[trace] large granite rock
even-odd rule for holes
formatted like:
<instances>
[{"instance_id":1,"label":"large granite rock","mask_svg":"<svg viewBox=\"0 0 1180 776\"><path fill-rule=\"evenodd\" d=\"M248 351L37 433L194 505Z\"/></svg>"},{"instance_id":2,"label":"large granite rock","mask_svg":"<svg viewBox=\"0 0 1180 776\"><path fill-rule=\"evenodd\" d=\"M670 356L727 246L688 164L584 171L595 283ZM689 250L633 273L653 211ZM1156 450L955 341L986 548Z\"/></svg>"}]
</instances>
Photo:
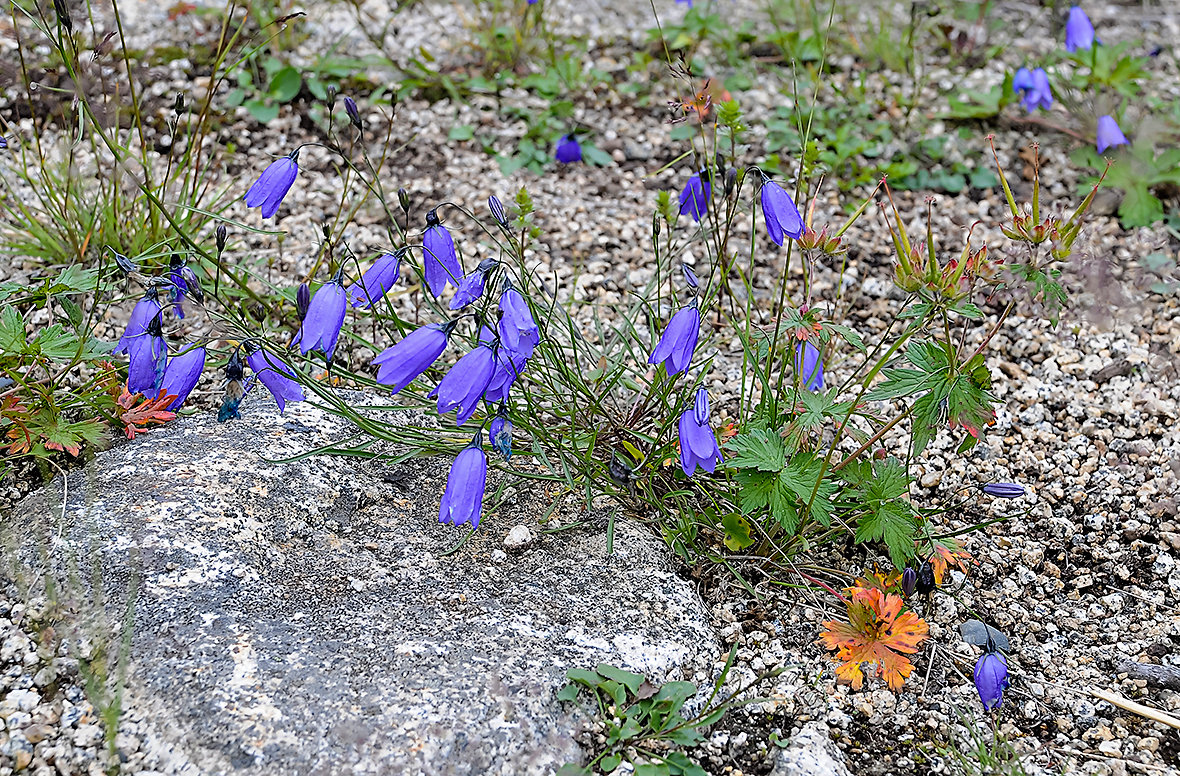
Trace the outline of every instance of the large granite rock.
<instances>
[{"instance_id":1,"label":"large granite rock","mask_svg":"<svg viewBox=\"0 0 1180 776\"><path fill-rule=\"evenodd\" d=\"M336 456L277 463L343 436L338 420L306 405L291 405L282 418L257 402L244 420L219 425L208 415L185 419L99 456L86 470L61 479L23 505L6 538L20 562L5 566L22 589L54 579L66 608L85 609L92 571L100 578L110 618L123 616L128 590L136 586L127 713L152 760L141 765L162 771L210 774L546 774L582 755L573 738L578 722L554 696L568 668L610 663L662 680L701 677L721 651L695 592L666 568L664 548L643 529L624 520L615 522L614 555L608 555L603 527L546 535L510 554L501 545L513 524L535 524L557 493L537 484L512 486L467 545L447 556L467 533L436 520L448 460L419 460L390 467Z\"/></svg>"}]
</instances>

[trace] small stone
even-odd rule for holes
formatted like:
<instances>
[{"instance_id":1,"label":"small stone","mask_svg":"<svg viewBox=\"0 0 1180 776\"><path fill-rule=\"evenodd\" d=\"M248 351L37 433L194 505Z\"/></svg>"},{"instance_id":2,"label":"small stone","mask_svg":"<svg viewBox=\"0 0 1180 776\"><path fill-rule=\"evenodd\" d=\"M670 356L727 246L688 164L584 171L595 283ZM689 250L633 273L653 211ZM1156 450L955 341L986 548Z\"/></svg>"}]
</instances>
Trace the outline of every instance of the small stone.
<instances>
[{"instance_id":1,"label":"small stone","mask_svg":"<svg viewBox=\"0 0 1180 776\"><path fill-rule=\"evenodd\" d=\"M53 736L55 730L50 725L42 724L34 724L25 728L23 732L25 736L30 743L36 744Z\"/></svg>"},{"instance_id":2,"label":"small stone","mask_svg":"<svg viewBox=\"0 0 1180 776\"><path fill-rule=\"evenodd\" d=\"M1100 742L1097 749L1102 753L1109 756L1121 756L1121 742L1113 740Z\"/></svg>"},{"instance_id":3,"label":"small stone","mask_svg":"<svg viewBox=\"0 0 1180 776\"><path fill-rule=\"evenodd\" d=\"M100 726L92 724L83 724L78 726L74 733L73 740L74 745L79 748L92 748L98 745L102 739L102 730Z\"/></svg>"},{"instance_id":4,"label":"small stone","mask_svg":"<svg viewBox=\"0 0 1180 776\"><path fill-rule=\"evenodd\" d=\"M943 477L943 470L939 470L926 473L926 474L921 477L920 482L921 487L928 489L936 487L939 485Z\"/></svg>"},{"instance_id":5,"label":"small stone","mask_svg":"<svg viewBox=\"0 0 1180 776\"><path fill-rule=\"evenodd\" d=\"M1142 738L1138 741L1137 748L1143 751L1156 752L1161 744L1159 738L1152 736Z\"/></svg>"},{"instance_id":6,"label":"small stone","mask_svg":"<svg viewBox=\"0 0 1180 776\"><path fill-rule=\"evenodd\" d=\"M533 543L535 538L528 527L521 525L517 525L512 528L505 537L503 541L503 546L509 550L518 550L523 549Z\"/></svg>"},{"instance_id":7,"label":"small stone","mask_svg":"<svg viewBox=\"0 0 1180 776\"><path fill-rule=\"evenodd\" d=\"M33 757L33 753L25 750L19 750L14 755L14 770L19 772L24 770L31 764Z\"/></svg>"},{"instance_id":8,"label":"small stone","mask_svg":"<svg viewBox=\"0 0 1180 776\"><path fill-rule=\"evenodd\" d=\"M41 699L39 693L29 690L14 690L8 694L6 700L12 704L17 710L25 712L30 712L37 707Z\"/></svg>"}]
</instances>

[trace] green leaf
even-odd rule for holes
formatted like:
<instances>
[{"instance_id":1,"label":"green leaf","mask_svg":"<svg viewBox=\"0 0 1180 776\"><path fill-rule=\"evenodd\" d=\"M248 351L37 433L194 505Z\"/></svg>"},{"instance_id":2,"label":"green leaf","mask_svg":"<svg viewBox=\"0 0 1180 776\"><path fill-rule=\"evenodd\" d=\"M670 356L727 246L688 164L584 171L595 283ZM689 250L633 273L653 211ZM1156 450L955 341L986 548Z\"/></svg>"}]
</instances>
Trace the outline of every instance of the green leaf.
<instances>
[{"instance_id":1,"label":"green leaf","mask_svg":"<svg viewBox=\"0 0 1180 776\"><path fill-rule=\"evenodd\" d=\"M57 301L65 313L72 327L76 330L82 325L84 318L81 308L72 300L65 296L58 296Z\"/></svg>"},{"instance_id":2,"label":"green leaf","mask_svg":"<svg viewBox=\"0 0 1180 776\"><path fill-rule=\"evenodd\" d=\"M644 680L644 675L631 672L606 664L600 664L595 668L599 674L615 681L624 686L630 691L632 695L636 694L640 686Z\"/></svg>"},{"instance_id":3,"label":"green leaf","mask_svg":"<svg viewBox=\"0 0 1180 776\"><path fill-rule=\"evenodd\" d=\"M575 701L579 693L578 685L571 683L564 686L557 694L557 700L569 702Z\"/></svg>"},{"instance_id":4,"label":"green leaf","mask_svg":"<svg viewBox=\"0 0 1180 776\"><path fill-rule=\"evenodd\" d=\"M567 670L566 676L571 682L575 682L586 686L592 689L598 689L604 679L595 671L574 668Z\"/></svg>"},{"instance_id":5,"label":"green leaf","mask_svg":"<svg viewBox=\"0 0 1180 776\"><path fill-rule=\"evenodd\" d=\"M270 82L268 91L273 98L280 103L290 102L297 96L302 86L303 79L299 71L291 66L285 66L276 72Z\"/></svg>"},{"instance_id":6,"label":"green leaf","mask_svg":"<svg viewBox=\"0 0 1180 776\"><path fill-rule=\"evenodd\" d=\"M618 767L622 761L622 755L619 754L605 755L599 762L600 770L604 773L609 773Z\"/></svg>"},{"instance_id":7,"label":"green leaf","mask_svg":"<svg viewBox=\"0 0 1180 776\"><path fill-rule=\"evenodd\" d=\"M755 542L751 537L751 530L749 522L735 513L727 513L722 519L722 527L726 533L724 541L726 547L732 551L739 551L751 546Z\"/></svg>"},{"instance_id":8,"label":"green leaf","mask_svg":"<svg viewBox=\"0 0 1180 776\"><path fill-rule=\"evenodd\" d=\"M280 109L278 105L271 104L259 99L254 99L245 103L244 106L255 120L260 123L265 124L269 123L278 117Z\"/></svg>"},{"instance_id":9,"label":"green leaf","mask_svg":"<svg viewBox=\"0 0 1180 776\"><path fill-rule=\"evenodd\" d=\"M448 133L448 139L454 141L466 141L474 138L474 129L471 125L466 124L453 126Z\"/></svg>"},{"instance_id":10,"label":"green leaf","mask_svg":"<svg viewBox=\"0 0 1180 776\"><path fill-rule=\"evenodd\" d=\"M779 435L766 429L754 429L734 437L726 444L726 448L734 453L729 462L731 469L752 468L767 472L783 470L785 463L785 449L783 441Z\"/></svg>"},{"instance_id":11,"label":"green leaf","mask_svg":"<svg viewBox=\"0 0 1180 776\"><path fill-rule=\"evenodd\" d=\"M8 355L26 352L27 348L27 343L24 324L22 317L12 305L5 305L0 313L0 352Z\"/></svg>"},{"instance_id":12,"label":"green leaf","mask_svg":"<svg viewBox=\"0 0 1180 776\"><path fill-rule=\"evenodd\" d=\"M32 344L43 355L55 361L65 361L71 359L77 351L78 341L76 336L65 331L61 324L55 324L41 330Z\"/></svg>"},{"instance_id":13,"label":"green leaf","mask_svg":"<svg viewBox=\"0 0 1180 776\"><path fill-rule=\"evenodd\" d=\"M634 765L634 776L671 776L670 767L664 762L656 763L646 762L648 763L639 763Z\"/></svg>"},{"instance_id":14,"label":"green leaf","mask_svg":"<svg viewBox=\"0 0 1180 776\"><path fill-rule=\"evenodd\" d=\"M654 699L658 701L671 701L671 709L678 709L689 699L693 697L697 692L697 686L691 682L683 681L673 681L665 684L660 688Z\"/></svg>"},{"instance_id":15,"label":"green leaf","mask_svg":"<svg viewBox=\"0 0 1180 776\"><path fill-rule=\"evenodd\" d=\"M614 164L613 157L608 153L598 148L592 144L588 143L582 145L582 151L583 161L588 164L605 167Z\"/></svg>"}]
</instances>

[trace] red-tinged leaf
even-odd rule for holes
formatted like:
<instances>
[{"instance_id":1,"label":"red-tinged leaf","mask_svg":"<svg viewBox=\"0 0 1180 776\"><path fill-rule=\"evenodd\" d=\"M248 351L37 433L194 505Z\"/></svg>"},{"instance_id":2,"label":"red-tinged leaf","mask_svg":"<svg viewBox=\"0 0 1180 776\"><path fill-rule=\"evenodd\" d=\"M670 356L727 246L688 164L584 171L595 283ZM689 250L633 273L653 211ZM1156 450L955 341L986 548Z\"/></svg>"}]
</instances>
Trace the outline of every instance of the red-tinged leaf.
<instances>
[{"instance_id":1,"label":"red-tinged leaf","mask_svg":"<svg viewBox=\"0 0 1180 776\"><path fill-rule=\"evenodd\" d=\"M820 634L820 641L829 649L836 650L835 660L841 664L837 668L837 678L850 683L854 689L860 689L863 684L863 663L877 664L879 674L893 691L899 690L913 669L913 665L905 655L916 653L928 635L928 625L912 611L901 612L905 603L902 598L875 588L849 588L851 596L847 602L849 622L825 621L822 625L827 629Z\"/></svg>"},{"instance_id":2,"label":"red-tinged leaf","mask_svg":"<svg viewBox=\"0 0 1180 776\"><path fill-rule=\"evenodd\" d=\"M958 568L965 573L968 571L967 561L972 561L972 556L962 548L962 546L953 540L934 542L934 552L929 559L934 573L936 585L941 585L944 577L949 568L953 566Z\"/></svg>"},{"instance_id":3,"label":"red-tinged leaf","mask_svg":"<svg viewBox=\"0 0 1180 776\"><path fill-rule=\"evenodd\" d=\"M165 409L177 399L177 395L166 395L153 399L144 399L141 394L131 394L125 389L117 402L124 410L120 415L120 420L125 426L125 431L129 439L134 439L137 433L143 433L148 430L146 426L152 424L162 424L176 418L176 413ZM136 406L136 398L143 400Z\"/></svg>"}]
</instances>

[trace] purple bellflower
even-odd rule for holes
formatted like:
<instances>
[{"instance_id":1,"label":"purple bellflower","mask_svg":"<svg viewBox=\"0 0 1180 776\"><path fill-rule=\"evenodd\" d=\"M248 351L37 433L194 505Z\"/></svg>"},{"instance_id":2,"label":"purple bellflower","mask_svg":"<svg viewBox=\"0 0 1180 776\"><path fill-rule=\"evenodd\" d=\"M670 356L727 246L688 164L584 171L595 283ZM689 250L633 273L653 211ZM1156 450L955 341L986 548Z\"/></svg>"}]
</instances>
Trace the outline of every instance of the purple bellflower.
<instances>
[{"instance_id":1,"label":"purple bellflower","mask_svg":"<svg viewBox=\"0 0 1180 776\"><path fill-rule=\"evenodd\" d=\"M796 349L795 366L803 381L803 385L809 390L814 391L822 390L824 386L822 358L819 350L807 340L799 343Z\"/></svg>"},{"instance_id":2,"label":"purple bellflower","mask_svg":"<svg viewBox=\"0 0 1180 776\"><path fill-rule=\"evenodd\" d=\"M995 497L1010 499L1014 498L1018 498L1024 495L1025 490L1020 484L1001 482L985 484L982 489L985 494Z\"/></svg>"},{"instance_id":3,"label":"purple bellflower","mask_svg":"<svg viewBox=\"0 0 1180 776\"><path fill-rule=\"evenodd\" d=\"M668 375L673 376L689 368L699 335L700 313L695 304L681 309L671 319L649 359L650 364L664 363Z\"/></svg>"},{"instance_id":4,"label":"purple bellflower","mask_svg":"<svg viewBox=\"0 0 1180 776\"><path fill-rule=\"evenodd\" d=\"M558 162L565 164L583 161L581 146L573 135L562 135L556 146L555 157Z\"/></svg>"},{"instance_id":5,"label":"purple bellflower","mask_svg":"<svg viewBox=\"0 0 1180 776\"><path fill-rule=\"evenodd\" d=\"M203 370L206 358L206 350L202 347L196 347L170 358L165 369L160 393L165 396L175 395L176 399L166 408L171 411L179 409L185 402L197 383Z\"/></svg>"},{"instance_id":6,"label":"purple bellflower","mask_svg":"<svg viewBox=\"0 0 1180 776\"><path fill-rule=\"evenodd\" d=\"M680 194L680 214L689 214L694 221L700 221L706 214L711 193L711 188L707 170L703 170L691 176Z\"/></svg>"},{"instance_id":7,"label":"purple bellflower","mask_svg":"<svg viewBox=\"0 0 1180 776\"><path fill-rule=\"evenodd\" d=\"M331 362L345 316L347 303L347 294L343 288L338 273L337 277L323 284L316 292L312 298L300 328L291 344L299 344L302 354L306 355L311 350L321 350L325 355L327 360Z\"/></svg>"},{"instance_id":8,"label":"purple bellflower","mask_svg":"<svg viewBox=\"0 0 1180 776\"><path fill-rule=\"evenodd\" d=\"M288 155L272 162L248 191L245 197L247 207L260 207L263 219L273 217L282 201L292 186L298 174L297 159L300 150L297 148Z\"/></svg>"},{"instance_id":9,"label":"purple bellflower","mask_svg":"<svg viewBox=\"0 0 1180 776\"><path fill-rule=\"evenodd\" d=\"M516 379L524 370L530 357L528 353L513 350L505 345L502 339L499 346L494 348L495 354L495 364L492 376L484 392L484 400L490 402L501 402L505 400ZM495 334L486 326L482 326L480 333L480 343L491 347L495 342Z\"/></svg>"},{"instance_id":10,"label":"purple bellflower","mask_svg":"<svg viewBox=\"0 0 1180 776\"><path fill-rule=\"evenodd\" d=\"M440 415L456 410L457 425L461 426L475 411L495 370L495 345L481 344L460 358L429 393L428 397L437 400L436 409Z\"/></svg>"},{"instance_id":11,"label":"purple bellflower","mask_svg":"<svg viewBox=\"0 0 1180 776\"><path fill-rule=\"evenodd\" d=\"M199 303L203 303L204 295L196 275L179 254L172 254L168 278L171 284L169 291L169 300L173 305L175 314L179 318L184 318L184 313L181 301L186 295L190 295Z\"/></svg>"},{"instance_id":12,"label":"purple bellflower","mask_svg":"<svg viewBox=\"0 0 1180 776\"><path fill-rule=\"evenodd\" d=\"M482 502L486 485L487 471L487 458L482 448L482 431L473 440L455 459L449 472L446 486L441 500L439 517L440 523L448 523L456 526L469 522L473 530L477 528L481 516Z\"/></svg>"},{"instance_id":13,"label":"purple bellflower","mask_svg":"<svg viewBox=\"0 0 1180 776\"><path fill-rule=\"evenodd\" d=\"M763 175L760 196L762 210L770 238L776 245L783 246L785 237L798 239L804 234L804 223L795 203L788 192L781 186Z\"/></svg>"},{"instance_id":14,"label":"purple bellflower","mask_svg":"<svg viewBox=\"0 0 1180 776\"><path fill-rule=\"evenodd\" d=\"M427 227L423 236L423 271L427 285L432 295L437 297L449 285L453 285L457 288L464 274L458 260L453 239L447 228L440 223L435 210L431 210L426 214Z\"/></svg>"},{"instance_id":15,"label":"purple bellflower","mask_svg":"<svg viewBox=\"0 0 1180 776\"><path fill-rule=\"evenodd\" d=\"M506 462L510 461L512 453L512 435L514 428L512 423L503 413L503 408L501 412L494 417L489 426L489 435L492 446L503 458Z\"/></svg>"},{"instance_id":16,"label":"purple bellflower","mask_svg":"<svg viewBox=\"0 0 1180 776\"><path fill-rule=\"evenodd\" d=\"M1112 146L1130 144L1128 140L1119 127L1115 119L1108 114L1097 118L1096 145L1098 153L1103 153Z\"/></svg>"},{"instance_id":17,"label":"purple bellflower","mask_svg":"<svg viewBox=\"0 0 1180 776\"><path fill-rule=\"evenodd\" d=\"M495 370L495 354L492 346L480 345L459 359L427 396L437 399L437 410L440 416L456 409L457 425L461 426L474 414Z\"/></svg>"},{"instance_id":18,"label":"purple bellflower","mask_svg":"<svg viewBox=\"0 0 1180 776\"><path fill-rule=\"evenodd\" d=\"M1029 112L1034 112L1038 106L1047 110L1053 105L1053 98L1046 71L1042 67L1031 71L1027 68L1022 67L1014 74L1012 84L1014 92L1021 95L1021 104Z\"/></svg>"},{"instance_id":19,"label":"purple bellflower","mask_svg":"<svg viewBox=\"0 0 1180 776\"><path fill-rule=\"evenodd\" d=\"M986 710L990 711L1001 706L1003 699L1003 692L1009 687L1007 662L1002 653L994 650L988 650L978 661L974 670L974 681L981 700Z\"/></svg>"},{"instance_id":20,"label":"purple bellflower","mask_svg":"<svg viewBox=\"0 0 1180 776\"><path fill-rule=\"evenodd\" d=\"M256 348L247 357L247 363L258 379L273 396L281 414L285 410L286 401L296 402L305 400L304 394L289 368L279 360L263 350Z\"/></svg>"},{"instance_id":21,"label":"purple bellflower","mask_svg":"<svg viewBox=\"0 0 1180 776\"><path fill-rule=\"evenodd\" d=\"M149 323L160 314L162 308L154 291L150 291L137 302L131 314L127 328L112 352L116 354L128 353L132 343L145 334Z\"/></svg>"},{"instance_id":22,"label":"purple bellflower","mask_svg":"<svg viewBox=\"0 0 1180 776\"><path fill-rule=\"evenodd\" d=\"M1086 13L1080 7L1072 6L1069 12L1065 32L1065 49L1071 53L1081 50L1091 49L1096 39L1094 27Z\"/></svg>"},{"instance_id":23,"label":"purple bellflower","mask_svg":"<svg viewBox=\"0 0 1180 776\"><path fill-rule=\"evenodd\" d=\"M144 331L130 341L127 347L129 362L127 389L131 394L140 393L147 397L156 397L162 384L167 361L167 348L162 331L162 313L158 312L148 323Z\"/></svg>"},{"instance_id":24,"label":"purple bellflower","mask_svg":"<svg viewBox=\"0 0 1180 776\"><path fill-rule=\"evenodd\" d=\"M489 258L482 261L473 272L467 275L459 284L458 289L449 304L449 309L454 310L462 309L480 298L484 294L486 278L489 272L499 264L498 260Z\"/></svg>"},{"instance_id":25,"label":"purple bellflower","mask_svg":"<svg viewBox=\"0 0 1180 776\"><path fill-rule=\"evenodd\" d=\"M717 464L722 460L715 434L709 424L710 407L706 389L702 387L697 389L693 406L682 413L679 422L680 452L681 466L686 476L692 477L698 467L712 474Z\"/></svg>"},{"instance_id":26,"label":"purple bellflower","mask_svg":"<svg viewBox=\"0 0 1180 776\"><path fill-rule=\"evenodd\" d=\"M363 274L360 280L348 287L347 292L352 307L368 309L383 297L398 280L400 273L400 261L405 252L402 248L392 254L386 253L379 257Z\"/></svg>"},{"instance_id":27,"label":"purple bellflower","mask_svg":"<svg viewBox=\"0 0 1180 776\"><path fill-rule=\"evenodd\" d=\"M529 358L540 341L538 327L524 298L506 279L499 302L500 318L497 327L502 346L515 354L522 354L525 359Z\"/></svg>"},{"instance_id":28,"label":"purple bellflower","mask_svg":"<svg viewBox=\"0 0 1180 776\"><path fill-rule=\"evenodd\" d=\"M449 335L455 326L454 322L425 325L410 333L399 342L379 354L372 363L379 368L376 377L377 382L393 387L391 393L395 394L407 386L433 364L441 355L446 348Z\"/></svg>"}]
</instances>

